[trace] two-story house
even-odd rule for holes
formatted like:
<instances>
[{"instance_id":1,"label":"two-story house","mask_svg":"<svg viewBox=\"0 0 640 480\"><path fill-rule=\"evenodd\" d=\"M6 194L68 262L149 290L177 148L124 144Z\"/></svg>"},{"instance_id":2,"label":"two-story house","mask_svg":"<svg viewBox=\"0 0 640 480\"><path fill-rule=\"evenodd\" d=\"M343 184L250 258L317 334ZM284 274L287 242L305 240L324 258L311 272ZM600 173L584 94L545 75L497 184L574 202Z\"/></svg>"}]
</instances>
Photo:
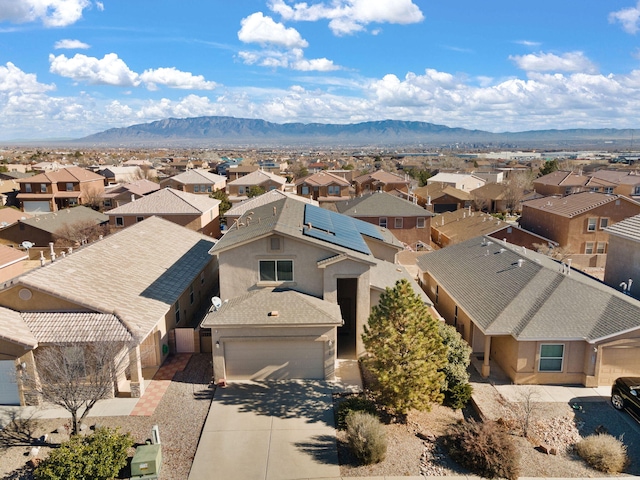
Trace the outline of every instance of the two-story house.
<instances>
[{"instance_id":1,"label":"two-story house","mask_svg":"<svg viewBox=\"0 0 640 480\"><path fill-rule=\"evenodd\" d=\"M596 255L603 255L607 253L609 236L606 227L640 213L640 204L624 196L590 192L584 192L561 197L544 197L523 203L522 214L520 221L520 227L557 242L561 247L574 254L583 254L587 256L585 266L589 266L590 258ZM595 266L603 265L603 262L598 262ZM581 260L574 257L574 261Z\"/></svg>"},{"instance_id":2,"label":"two-story house","mask_svg":"<svg viewBox=\"0 0 640 480\"><path fill-rule=\"evenodd\" d=\"M374 172L361 175L353 179L353 183L356 195L379 191L389 192L395 190L406 192L409 191L411 184L410 180L402 176L382 170L378 170Z\"/></svg>"},{"instance_id":3,"label":"two-story house","mask_svg":"<svg viewBox=\"0 0 640 480\"><path fill-rule=\"evenodd\" d=\"M434 176L429 178L427 181L427 185L439 183L467 192L469 192L486 184L486 180L472 174L462 173L439 173Z\"/></svg>"},{"instance_id":4,"label":"two-story house","mask_svg":"<svg viewBox=\"0 0 640 480\"><path fill-rule=\"evenodd\" d=\"M337 356L354 358L365 353L361 337L372 306L378 303L381 293L401 278L409 278L418 294L423 293L404 268L393 262L402 246L388 230L344 215L291 199L284 199L256 208L241 217L210 251L218 260L220 276L220 301L214 299L214 306L201 325L212 330L214 373L216 379L312 378L332 379ZM430 304L425 294L422 300Z\"/></svg>"},{"instance_id":5,"label":"two-story house","mask_svg":"<svg viewBox=\"0 0 640 480\"><path fill-rule=\"evenodd\" d=\"M17 197L21 204L22 210L29 213L44 213L53 212L70 207L87 203L98 202L104 193L104 177L79 167L69 167L53 171L47 172L17 181L20 185L20 192Z\"/></svg>"},{"instance_id":6,"label":"two-story house","mask_svg":"<svg viewBox=\"0 0 640 480\"><path fill-rule=\"evenodd\" d=\"M640 199L640 175L637 170L599 170L589 174L592 178L604 183L605 182L613 186L613 193L626 196L636 200Z\"/></svg>"},{"instance_id":7,"label":"two-story house","mask_svg":"<svg viewBox=\"0 0 640 480\"><path fill-rule=\"evenodd\" d=\"M141 198L160 189L160 184L146 179L142 179L129 183L121 184L109 187L105 187L105 192L102 197L102 205L103 211L109 210L131 202Z\"/></svg>"},{"instance_id":8,"label":"two-story house","mask_svg":"<svg viewBox=\"0 0 640 480\"><path fill-rule=\"evenodd\" d=\"M287 180L286 178L272 173L260 170L255 171L231 181L227 182L226 190L231 203L237 203L247 199L253 186L261 189L265 192L276 189L284 191Z\"/></svg>"},{"instance_id":9,"label":"two-story house","mask_svg":"<svg viewBox=\"0 0 640 480\"><path fill-rule=\"evenodd\" d=\"M601 177L583 175L582 172L575 173L571 171L564 171L558 170L538 178L533 181L534 190L539 194L546 196L559 195L560 196L589 191L610 194L615 193L615 183Z\"/></svg>"},{"instance_id":10,"label":"two-story house","mask_svg":"<svg viewBox=\"0 0 640 480\"><path fill-rule=\"evenodd\" d=\"M343 177L324 171L320 171L299 179L295 183L296 193L300 196L312 199L319 202L336 202L350 197L350 183Z\"/></svg>"},{"instance_id":11,"label":"two-story house","mask_svg":"<svg viewBox=\"0 0 640 480\"><path fill-rule=\"evenodd\" d=\"M609 386L618 376L640 376L640 302L599 281L547 256L488 237L477 237L419 257L418 262L423 287L446 322L456 327L476 355L483 359L482 375L489 376L492 364L496 364L515 384L580 384L588 387Z\"/></svg>"},{"instance_id":12,"label":"two-story house","mask_svg":"<svg viewBox=\"0 0 640 480\"><path fill-rule=\"evenodd\" d=\"M216 191L225 189L227 178L224 176L215 174L203 169L191 169L177 175L161 180L160 185L161 188L169 187L174 189L196 194L203 194L207 195Z\"/></svg>"},{"instance_id":13,"label":"two-story house","mask_svg":"<svg viewBox=\"0 0 640 480\"><path fill-rule=\"evenodd\" d=\"M335 208L340 213L387 229L400 241L412 249L416 249L420 246L430 244L431 218L434 214L416 204L385 192L374 192L336 203Z\"/></svg>"}]
</instances>

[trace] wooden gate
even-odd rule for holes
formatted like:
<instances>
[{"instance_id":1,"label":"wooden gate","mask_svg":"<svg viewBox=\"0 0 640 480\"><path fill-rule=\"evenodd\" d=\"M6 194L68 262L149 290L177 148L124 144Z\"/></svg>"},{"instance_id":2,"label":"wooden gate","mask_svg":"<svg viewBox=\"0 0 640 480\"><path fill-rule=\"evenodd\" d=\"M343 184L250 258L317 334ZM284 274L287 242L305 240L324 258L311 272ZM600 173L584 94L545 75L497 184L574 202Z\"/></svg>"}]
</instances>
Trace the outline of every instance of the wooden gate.
<instances>
[{"instance_id":1,"label":"wooden gate","mask_svg":"<svg viewBox=\"0 0 640 480\"><path fill-rule=\"evenodd\" d=\"M175 328L176 353L191 353L195 352L194 335L194 328Z\"/></svg>"}]
</instances>

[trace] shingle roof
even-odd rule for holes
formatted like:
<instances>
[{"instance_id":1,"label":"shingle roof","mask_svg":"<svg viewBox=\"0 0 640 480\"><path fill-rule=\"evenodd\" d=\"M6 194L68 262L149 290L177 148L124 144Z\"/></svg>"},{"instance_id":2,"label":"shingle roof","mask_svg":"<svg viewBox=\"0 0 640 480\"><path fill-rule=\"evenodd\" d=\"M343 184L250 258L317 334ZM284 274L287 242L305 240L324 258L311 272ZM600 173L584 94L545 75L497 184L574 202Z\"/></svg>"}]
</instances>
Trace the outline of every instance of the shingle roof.
<instances>
[{"instance_id":1,"label":"shingle roof","mask_svg":"<svg viewBox=\"0 0 640 480\"><path fill-rule=\"evenodd\" d=\"M96 225L108 222L108 216L104 214L87 207L80 206L66 209L51 213L39 215L19 221L19 222L50 233L56 233L66 225L73 224L79 222L85 222L90 221L95 223Z\"/></svg>"},{"instance_id":2,"label":"shingle roof","mask_svg":"<svg viewBox=\"0 0 640 480\"><path fill-rule=\"evenodd\" d=\"M629 239L640 243L640 215L636 215L609 226L605 230L610 234Z\"/></svg>"},{"instance_id":3,"label":"shingle roof","mask_svg":"<svg viewBox=\"0 0 640 480\"><path fill-rule=\"evenodd\" d=\"M118 318L112 314L77 312L23 312L22 317L29 328L40 344L51 343L82 343L106 341L111 342L127 342L132 339L132 335Z\"/></svg>"},{"instance_id":4,"label":"shingle roof","mask_svg":"<svg viewBox=\"0 0 640 480\"><path fill-rule=\"evenodd\" d=\"M636 203L626 197L619 195L606 194L595 192L582 192L560 197L558 196L544 197L528 201L523 204L523 208L527 207L545 211L554 214L570 218L579 215L602 205L618 200Z\"/></svg>"},{"instance_id":5,"label":"shingle roof","mask_svg":"<svg viewBox=\"0 0 640 480\"><path fill-rule=\"evenodd\" d=\"M578 271L571 270L569 275L562 273L562 265L551 258L508 244L486 237L478 237L420 257L417 262L420 270L429 272L486 335L511 335L518 340L583 340L594 342L640 328L640 302Z\"/></svg>"},{"instance_id":6,"label":"shingle roof","mask_svg":"<svg viewBox=\"0 0 640 480\"><path fill-rule=\"evenodd\" d=\"M190 169L171 178L176 181L183 184L214 184L227 181L227 177L215 174L203 169Z\"/></svg>"},{"instance_id":7,"label":"shingle roof","mask_svg":"<svg viewBox=\"0 0 640 480\"><path fill-rule=\"evenodd\" d=\"M210 311L202 322L202 326L207 327L243 325L248 326L319 325L342 325L343 322L339 305L308 295L292 290L277 290L261 289L225 301L218 311ZM277 311L277 315L269 314Z\"/></svg>"},{"instance_id":8,"label":"shingle roof","mask_svg":"<svg viewBox=\"0 0 640 480\"><path fill-rule=\"evenodd\" d=\"M293 193L281 191L281 190L274 189L252 198L243 201L235 205L226 212L226 216L239 216L259 206L262 206L284 198L290 198L305 203L313 204L317 206L318 202L309 198L300 196Z\"/></svg>"},{"instance_id":9,"label":"shingle roof","mask_svg":"<svg viewBox=\"0 0 640 480\"><path fill-rule=\"evenodd\" d=\"M93 311L117 315L134 334L144 338L166 314L193 280L212 259L208 252L215 243L209 238L158 217L151 217L109 236L49 265L32 271L19 278L19 284L65 299Z\"/></svg>"},{"instance_id":10,"label":"shingle roof","mask_svg":"<svg viewBox=\"0 0 640 480\"><path fill-rule=\"evenodd\" d=\"M336 210L340 213L354 217L376 217L385 216L408 217L424 217L433 216L434 214L417 205L385 192L374 192L363 196L335 203Z\"/></svg>"},{"instance_id":11,"label":"shingle roof","mask_svg":"<svg viewBox=\"0 0 640 480\"><path fill-rule=\"evenodd\" d=\"M208 211L220 204L220 200L214 199L206 195L199 195L168 188L164 188L134 201L108 211L108 216L119 215L154 215L173 214L177 215L184 214L198 215Z\"/></svg>"},{"instance_id":12,"label":"shingle roof","mask_svg":"<svg viewBox=\"0 0 640 480\"><path fill-rule=\"evenodd\" d=\"M273 181L282 185L283 185L287 182L287 178L277 175L273 174L269 172L261 170L256 170L244 176L238 178L232 181L227 183L228 185L241 186L247 186L260 185L268 181Z\"/></svg>"},{"instance_id":13,"label":"shingle roof","mask_svg":"<svg viewBox=\"0 0 640 480\"><path fill-rule=\"evenodd\" d=\"M39 342L31 331L19 312L2 307L0 307L0 339L6 340L12 343L20 345L26 348L36 348Z\"/></svg>"},{"instance_id":14,"label":"shingle roof","mask_svg":"<svg viewBox=\"0 0 640 480\"><path fill-rule=\"evenodd\" d=\"M432 305L432 302L413 277L408 272L404 266L381 260L377 260L376 265L370 269L370 286L378 290L383 290L394 287L398 280L405 279L410 283L414 291L422 300L426 305Z\"/></svg>"}]
</instances>

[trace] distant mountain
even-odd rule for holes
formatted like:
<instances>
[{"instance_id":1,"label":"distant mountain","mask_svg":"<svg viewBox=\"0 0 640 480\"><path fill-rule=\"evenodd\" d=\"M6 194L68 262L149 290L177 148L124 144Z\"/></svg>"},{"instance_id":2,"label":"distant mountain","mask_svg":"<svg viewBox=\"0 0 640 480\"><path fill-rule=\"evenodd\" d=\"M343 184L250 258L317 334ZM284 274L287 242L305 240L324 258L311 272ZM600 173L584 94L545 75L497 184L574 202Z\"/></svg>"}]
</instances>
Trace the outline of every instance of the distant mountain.
<instances>
[{"instance_id":1,"label":"distant mountain","mask_svg":"<svg viewBox=\"0 0 640 480\"><path fill-rule=\"evenodd\" d=\"M230 117L211 116L180 119L173 118L122 128L115 128L73 141L75 143L97 146L158 146L162 145L217 146L373 146L441 145L446 144L507 144L549 146L602 145L627 142L639 134L640 130L595 129L545 130L535 131L495 133L457 128L423 122L391 120L365 122L353 124L289 123L279 124L257 119L247 119Z\"/></svg>"}]
</instances>

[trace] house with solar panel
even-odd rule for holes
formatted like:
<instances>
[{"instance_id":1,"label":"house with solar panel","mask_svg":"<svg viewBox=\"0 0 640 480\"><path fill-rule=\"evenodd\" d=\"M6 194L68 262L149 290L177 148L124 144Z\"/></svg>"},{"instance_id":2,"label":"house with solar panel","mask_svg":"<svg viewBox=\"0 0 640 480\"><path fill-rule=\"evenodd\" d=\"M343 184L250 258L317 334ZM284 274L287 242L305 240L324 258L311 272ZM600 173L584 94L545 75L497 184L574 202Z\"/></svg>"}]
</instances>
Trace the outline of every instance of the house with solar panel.
<instances>
[{"instance_id":1,"label":"house with solar panel","mask_svg":"<svg viewBox=\"0 0 640 480\"><path fill-rule=\"evenodd\" d=\"M402 278L409 279L426 304L432 303L404 268L395 263L396 254L404 248L388 229L303 202L286 198L253 209L243 214L209 252L217 258L220 278L220 302L209 311L201 327L211 329L214 372L216 379L236 380L249 379L287 379L292 378L331 379L334 375L334 366L337 357L353 358L364 353L361 337L372 307L378 303L381 293Z\"/></svg>"}]
</instances>

